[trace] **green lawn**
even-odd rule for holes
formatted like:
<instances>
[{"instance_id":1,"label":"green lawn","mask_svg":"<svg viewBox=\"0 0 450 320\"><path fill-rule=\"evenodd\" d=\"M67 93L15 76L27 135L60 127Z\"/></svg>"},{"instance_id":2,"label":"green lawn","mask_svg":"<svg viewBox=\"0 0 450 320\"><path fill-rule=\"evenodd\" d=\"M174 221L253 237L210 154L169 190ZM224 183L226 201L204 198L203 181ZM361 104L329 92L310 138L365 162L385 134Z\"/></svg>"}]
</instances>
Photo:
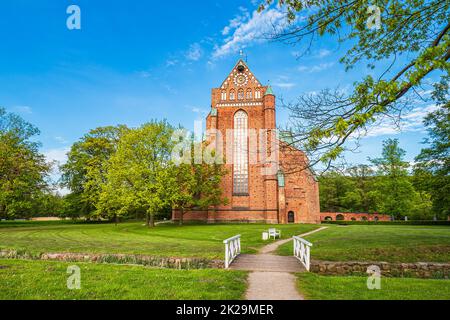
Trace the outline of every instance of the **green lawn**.
<instances>
[{"instance_id":1,"label":"green lawn","mask_svg":"<svg viewBox=\"0 0 450 320\"><path fill-rule=\"evenodd\" d=\"M261 240L261 232L274 226L247 224L199 225L188 225L180 227L172 224L164 224L152 229L147 228L141 223L108 224L79 224L50 222L46 223L40 222L0 222L0 249L13 249L24 250L34 253L107 253L138 254L168 257L192 257L216 259L223 259L224 251L223 240L238 234L242 234L242 253L255 253L257 249L269 243ZM282 237L286 238L316 229L318 225L281 225L276 227L282 230Z\"/></svg>"},{"instance_id":2,"label":"green lawn","mask_svg":"<svg viewBox=\"0 0 450 320\"><path fill-rule=\"evenodd\" d=\"M306 237L307 240L313 243L311 254L313 259L317 260L340 261L367 261L406 262L450 262L450 227L440 226L364 226L357 225L345 226L336 226L330 225L328 229ZM292 243L288 243L279 248L278 253L282 255L292 255Z\"/></svg>"},{"instance_id":3,"label":"green lawn","mask_svg":"<svg viewBox=\"0 0 450 320\"><path fill-rule=\"evenodd\" d=\"M367 287L367 277L353 277L321 276L310 273L298 274L298 287L306 299L315 300L450 300L450 280L437 280L404 278L381 278L381 290L369 290Z\"/></svg>"},{"instance_id":4,"label":"green lawn","mask_svg":"<svg viewBox=\"0 0 450 320\"><path fill-rule=\"evenodd\" d=\"M179 270L153 269L135 266L125 266L82 263L73 264L54 262L15 260L0 260L0 300L99 300L232 300L243 299L245 294L247 273L238 271L212 270ZM81 270L81 290L67 290L67 284L68 275L67 268L71 265L78 265Z\"/></svg>"}]
</instances>

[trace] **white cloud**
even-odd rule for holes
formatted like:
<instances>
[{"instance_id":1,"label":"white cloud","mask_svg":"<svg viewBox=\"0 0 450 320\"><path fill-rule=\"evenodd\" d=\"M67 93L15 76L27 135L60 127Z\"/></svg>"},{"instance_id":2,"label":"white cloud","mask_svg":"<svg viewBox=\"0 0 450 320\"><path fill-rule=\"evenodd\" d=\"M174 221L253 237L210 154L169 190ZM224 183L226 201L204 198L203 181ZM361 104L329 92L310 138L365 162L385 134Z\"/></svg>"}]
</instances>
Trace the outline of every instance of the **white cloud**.
<instances>
[{"instance_id":1,"label":"white cloud","mask_svg":"<svg viewBox=\"0 0 450 320\"><path fill-rule=\"evenodd\" d=\"M298 69L300 72L313 73L320 72L328 69L332 67L335 64L332 62L328 63L321 63L317 65L309 66L302 66L298 67Z\"/></svg>"},{"instance_id":2,"label":"white cloud","mask_svg":"<svg viewBox=\"0 0 450 320\"><path fill-rule=\"evenodd\" d=\"M246 20L250 19L250 15L246 9L242 7L238 8L241 12L241 14L236 16L235 18L229 21L229 25L223 28L222 33L222 35L226 36L230 34L231 31L237 28L243 23L245 23Z\"/></svg>"},{"instance_id":3,"label":"white cloud","mask_svg":"<svg viewBox=\"0 0 450 320\"><path fill-rule=\"evenodd\" d=\"M286 14L279 9L272 9L264 11L259 14L256 10L251 14L241 8L241 15L238 16L230 21L228 25L222 30L222 34L229 37L224 39L223 44L216 46L212 56L214 60L217 59L238 51L238 50L249 46L255 43L265 42L264 36L271 33L274 27L278 28L282 26L286 23Z\"/></svg>"},{"instance_id":4,"label":"white cloud","mask_svg":"<svg viewBox=\"0 0 450 320\"><path fill-rule=\"evenodd\" d=\"M169 67L177 65L179 61L175 59L170 59L166 61L166 67Z\"/></svg>"},{"instance_id":5,"label":"white cloud","mask_svg":"<svg viewBox=\"0 0 450 320\"><path fill-rule=\"evenodd\" d=\"M288 89L292 88L296 86L296 84L291 82L275 82L274 81L273 86L282 88L287 89Z\"/></svg>"},{"instance_id":6,"label":"white cloud","mask_svg":"<svg viewBox=\"0 0 450 320\"><path fill-rule=\"evenodd\" d=\"M435 111L439 108L434 105L427 106L419 107L413 109L409 112L401 116L401 120L399 125L395 125L392 121L387 120L383 120L378 123L370 128L367 133L367 137L372 137L388 135L394 135L398 134L402 132L419 132L424 131L423 121L426 116L430 113Z\"/></svg>"},{"instance_id":7,"label":"white cloud","mask_svg":"<svg viewBox=\"0 0 450 320\"><path fill-rule=\"evenodd\" d=\"M65 148L52 149L44 151L44 155L47 161L55 164L52 169L50 176L51 181L55 183L59 180L61 176L61 172L59 169L59 167L67 162L67 154L71 149L67 147L63 147ZM66 195L70 193L69 189L57 187L57 192L62 195Z\"/></svg>"},{"instance_id":8,"label":"white cloud","mask_svg":"<svg viewBox=\"0 0 450 320\"><path fill-rule=\"evenodd\" d=\"M142 78L146 79L150 77L151 75L151 73L147 71L141 71L137 73L139 74L138 75Z\"/></svg>"},{"instance_id":9,"label":"white cloud","mask_svg":"<svg viewBox=\"0 0 450 320\"><path fill-rule=\"evenodd\" d=\"M57 136L53 138L58 142L62 144L67 144L68 142L65 138L60 136Z\"/></svg>"},{"instance_id":10,"label":"white cloud","mask_svg":"<svg viewBox=\"0 0 450 320\"><path fill-rule=\"evenodd\" d=\"M186 106L186 108L191 110L194 113L201 115L207 115L209 111L200 107L192 106L188 106L190 105Z\"/></svg>"},{"instance_id":11,"label":"white cloud","mask_svg":"<svg viewBox=\"0 0 450 320\"><path fill-rule=\"evenodd\" d=\"M189 49L186 53L185 55L186 59L193 61L198 61L203 55L203 50L199 44L197 43L195 43L191 45Z\"/></svg>"},{"instance_id":12,"label":"white cloud","mask_svg":"<svg viewBox=\"0 0 450 320\"><path fill-rule=\"evenodd\" d=\"M326 49L323 49L319 50L319 51L316 56L319 58L323 58L329 56L331 53L331 51Z\"/></svg>"},{"instance_id":13,"label":"white cloud","mask_svg":"<svg viewBox=\"0 0 450 320\"><path fill-rule=\"evenodd\" d=\"M284 89L290 89L296 86L296 83L292 82L289 76L283 75L279 75L275 78L277 79L273 82L272 83L273 86L278 87Z\"/></svg>"},{"instance_id":14,"label":"white cloud","mask_svg":"<svg viewBox=\"0 0 450 320\"><path fill-rule=\"evenodd\" d=\"M24 114L32 114L32 108L28 106L15 106L11 108L13 112Z\"/></svg>"},{"instance_id":15,"label":"white cloud","mask_svg":"<svg viewBox=\"0 0 450 320\"><path fill-rule=\"evenodd\" d=\"M44 152L44 156L46 157L47 161L51 162L55 161L60 165L65 164L67 161L67 154L70 150L71 149L67 147L63 147L65 148L52 149L45 151Z\"/></svg>"}]
</instances>

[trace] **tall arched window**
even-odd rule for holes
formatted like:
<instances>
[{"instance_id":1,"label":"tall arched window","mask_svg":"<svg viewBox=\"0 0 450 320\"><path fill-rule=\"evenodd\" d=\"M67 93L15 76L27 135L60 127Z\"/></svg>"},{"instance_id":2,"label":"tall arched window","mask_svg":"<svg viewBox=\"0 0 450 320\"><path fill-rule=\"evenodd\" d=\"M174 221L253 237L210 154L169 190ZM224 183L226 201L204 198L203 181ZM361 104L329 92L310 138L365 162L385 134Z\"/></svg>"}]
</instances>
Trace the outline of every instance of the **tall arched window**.
<instances>
[{"instance_id":1,"label":"tall arched window","mask_svg":"<svg viewBox=\"0 0 450 320\"><path fill-rule=\"evenodd\" d=\"M255 93L255 97L256 99L260 99L261 97L261 93L259 89L257 89Z\"/></svg>"},{"instance_id":2,"label":"tall arched window","mask_svg":"<svg viewBox=\"0 0 450 320\"><path fill-rule=\"evenodd\" d=\"M246 94L246 98L247 100L251 100L252 98L252 90L250 89L248 89Z\"/></svg>"},{"instance_id":3,"label":"tall arched window","mask_svg":"<svg viewBox=\"0 0 450 320\"><path fill-rule=\"evenodd\" d=\"M221 96L221 100L225 101L227 99L227 95L226 91L222 91Z\"/></svg>"},{"instance_id":4,"label":"tall arched window","mask_svg":"<svg viewBox=\"0 0 450 320\"><path fill-rule=\"evenodd\" d=\"M238 100L243 100L244 98L244 91L243 89L239 89L238 94Z\"/></svg>"},{"instance_id":5,"label":"tall arched window","mask_svg":"<svg viewBox=\"0 0 450 320\"><path fill-rule=\"evenodd\" d=\"M234 157L233 184L233 193L239 195L243 195L248 194L248 182L249 178L248 169L248 118L247 114L243 110L236 112L234 119L234 149L233 153Z\"/></svg>"},{"instance_id":6,"label":"tall arched window","mask_svg":"<svg viewBox=\"0 0 450 320\"><path fill-rule=\"evenodd\" d=\"M235 91L234 90L230 90L230 100L235 100Z\"/></svg>"}]
</instances>

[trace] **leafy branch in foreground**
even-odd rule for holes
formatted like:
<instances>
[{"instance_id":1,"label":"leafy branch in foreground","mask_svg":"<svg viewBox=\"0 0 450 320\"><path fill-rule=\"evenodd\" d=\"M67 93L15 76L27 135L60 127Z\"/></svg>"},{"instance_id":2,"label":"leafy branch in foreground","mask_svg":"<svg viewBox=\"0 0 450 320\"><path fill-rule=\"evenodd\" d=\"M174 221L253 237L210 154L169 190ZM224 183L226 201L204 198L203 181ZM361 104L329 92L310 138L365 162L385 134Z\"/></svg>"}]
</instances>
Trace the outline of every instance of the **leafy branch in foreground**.
<instances>
[{"instance_id":1,"label":"leafy branch in foreground","mask_svg":"<svg viewBox=\"0 0 450 320\"><path fill-rule=\"evenodd\" d=\"M321 162L329 167L344 151L349 150L348 143L350 139L357 142L371 126L386 117L392 118L396 123L400 123L401 115L411 107L412 98L416 95L423 98L420 94L426 81L433 87L431 97L437 106L442 106L448 99L448 83L450 72L450 25L449 16L450 2L443 0L396 0L375 2L381 12L381 25L379 29L366 27L370 14L368 1L343 0L337 1L313 0L308 1L294 0L279 0L278 4L286 9L288 23L274 30L273 39L293 45L306 45L306 53L310 50L314 40L324 36L336 36L341 43L346 42L352 46L340 60L345 66L347 70L355 67L360 63L366 63L377 77L370 75L355 83L351 92L325 89L318 94L308 94L301 96L295 103L285 103L291 114L289 129L294 133L294 143L307 152L311 160L310 167ZM276 1L268 0L258 10L263 11Z\"/></svg>"}]
</instances>

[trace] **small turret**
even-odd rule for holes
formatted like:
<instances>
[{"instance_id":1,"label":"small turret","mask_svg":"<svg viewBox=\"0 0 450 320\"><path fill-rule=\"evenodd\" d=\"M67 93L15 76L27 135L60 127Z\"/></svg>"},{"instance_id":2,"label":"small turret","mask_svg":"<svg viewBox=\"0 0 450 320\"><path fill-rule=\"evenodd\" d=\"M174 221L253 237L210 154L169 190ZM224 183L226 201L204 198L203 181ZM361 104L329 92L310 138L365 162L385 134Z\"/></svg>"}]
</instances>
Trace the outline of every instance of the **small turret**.
<instances>
[{"instance_id":1,"label":"small turret","mask_svg":"<svg viewBox=\"0 0 450 320\"><path fill-rule=\"evenodd\" d=\"M275 104L275 96L273 92L272 87L269 85L267 88L263 98L264 107L265 121L265 128L270 129L275 129L276 125Z\"/></svg>"},{"instance_id":2,"label":"small turret","mask_svg":"<svg viewBox=\"0 0 450 320\"><path fill-rule=\"evenodd\" d=\"M275 96L271 86L269 85L266 91L264 96L266 96L270 95Z\"/></svg>"}]
</instances>

